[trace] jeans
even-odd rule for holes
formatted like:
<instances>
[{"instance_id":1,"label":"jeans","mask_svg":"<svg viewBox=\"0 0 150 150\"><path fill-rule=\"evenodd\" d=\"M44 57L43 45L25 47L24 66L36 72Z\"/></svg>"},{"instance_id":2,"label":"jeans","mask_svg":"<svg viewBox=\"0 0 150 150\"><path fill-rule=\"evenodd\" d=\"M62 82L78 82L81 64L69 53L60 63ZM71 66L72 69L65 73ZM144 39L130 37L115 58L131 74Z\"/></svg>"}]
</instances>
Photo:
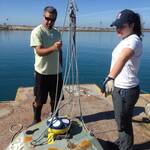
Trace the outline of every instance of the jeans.
<instances>
[{"instance_id":1,"label":"jeans","mask_svg":"<svg viewBox=\"0 0 150 150\"><path fill-rule=\"evenodd\" d=\"M136 86L136 87L128 89L124 89L115 87L112 95L114 108L115 118L117 124L118 130L118 139L116 140L116 144L117 144L120 150L132 150L133 148L133 144L134 140L133 133L132 120L133 110L136 103L139 97L140 90L139 86Z\"/></svg>"}]
</instances>

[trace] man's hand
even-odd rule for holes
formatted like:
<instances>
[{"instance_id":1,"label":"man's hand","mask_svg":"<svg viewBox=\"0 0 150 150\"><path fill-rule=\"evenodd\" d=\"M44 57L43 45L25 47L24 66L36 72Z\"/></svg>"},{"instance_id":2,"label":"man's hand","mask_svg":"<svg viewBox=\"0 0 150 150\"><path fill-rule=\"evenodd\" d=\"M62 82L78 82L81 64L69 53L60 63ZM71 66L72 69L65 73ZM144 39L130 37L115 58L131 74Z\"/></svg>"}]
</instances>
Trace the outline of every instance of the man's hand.
<instances>
[{"instance_id":1,"label":"man's hand","mask_svg":"<svg viewBox=\"0 0 150 150\"><path fill-rule=\"evenodd\" d=\"M103 83L103 87L101 91L103 93L105 93L105 97L106 97L110 94L112 94L114 87L114 79L108 76L109 77L106 77L104 82Z\"/></svg>"},{"instance_id":2,"label":"man's hand","mask_svg":"<svg viewBox=\"0 0 150 150\"><path fill-rule=\"evenodd\" d=\"M56 42L51 46L46 48L42 47L44 46L39 46L35 47L36 51L39 56L44 56L48 55L48 54L53 52L56 51L60 51L62 46L62 41L58 41Z\"/></svg>"},{"instance_id":3,"label":"man's hand","mask_svg":"<svg viewBox=\"0 0 150 150\"><path fill-rule=\"evenodd\" d=\"M62 41L58 41L53 44L53 48L56 50L61 50L62 46Z\"/></svg>"}]
</instances>

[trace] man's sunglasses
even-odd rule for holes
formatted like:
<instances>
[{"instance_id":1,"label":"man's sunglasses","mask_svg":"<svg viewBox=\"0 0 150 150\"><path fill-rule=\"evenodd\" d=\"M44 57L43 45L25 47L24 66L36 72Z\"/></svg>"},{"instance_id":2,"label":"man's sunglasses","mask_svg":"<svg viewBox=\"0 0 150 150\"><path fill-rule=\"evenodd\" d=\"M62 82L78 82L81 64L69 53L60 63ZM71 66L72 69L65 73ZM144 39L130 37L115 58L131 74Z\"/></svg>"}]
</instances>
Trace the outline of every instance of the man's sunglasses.
<instances>
[{"instance_id":1,"label":"man's sunglasses","mask_svg":"<svg viewBox=\"0 0 150 150\"><path fill-rule=\"evenodd\" d=\"M54 18L52 18L44 16L45 20L55 22L56 19Z\"/></svg>"}]
</instances>

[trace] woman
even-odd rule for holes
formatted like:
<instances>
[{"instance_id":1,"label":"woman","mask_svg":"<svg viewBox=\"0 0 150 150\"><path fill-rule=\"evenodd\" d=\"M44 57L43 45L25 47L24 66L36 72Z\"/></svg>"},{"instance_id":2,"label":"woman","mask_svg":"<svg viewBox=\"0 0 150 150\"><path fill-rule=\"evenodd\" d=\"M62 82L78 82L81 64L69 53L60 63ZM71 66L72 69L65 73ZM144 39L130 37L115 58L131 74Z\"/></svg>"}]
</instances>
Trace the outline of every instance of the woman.
<instances>
[{"instance_id":1,"label":"woman","mask_svg":"<svg viewBox=\"0 0 150 150\"><path fill-rule=\"evenodd\" d=\"M139 68L141 55L142 55L142 42L141 35L142 37L140 16L136 13L131 10L125 9L119 13L116 19L111 25L116 27L116 31L118 36L122 39L118 45L115 48L112 53L112 57L111 68L109 73L103 84L105 94L112 94L114 109L115 114L115 118L118 128L118 138L115 142L120 150L132 150L133 146L133 140L134 142L133 136L132 119L133 109L139 97L140 90L139 85L139 80L137 76Z\"/></svg>"}]
</instances>

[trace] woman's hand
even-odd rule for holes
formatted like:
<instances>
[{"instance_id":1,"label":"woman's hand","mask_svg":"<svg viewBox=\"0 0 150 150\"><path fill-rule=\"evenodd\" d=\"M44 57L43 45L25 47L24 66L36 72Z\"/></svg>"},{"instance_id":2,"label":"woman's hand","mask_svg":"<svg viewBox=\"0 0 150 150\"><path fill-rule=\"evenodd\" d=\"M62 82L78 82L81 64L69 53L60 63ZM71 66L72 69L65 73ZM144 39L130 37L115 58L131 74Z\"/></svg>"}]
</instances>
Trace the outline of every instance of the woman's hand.
<instances>
[{"instance_id":1,"label":"woman's hand","mask_svg":"<svg viewBox=\"0 0 150 150\"><path fill-rule=\"evenodd\" d=\"M106 77L104 82L103 83L103 87L101 91L101 92L105 94L105 98L106 97L111 94L112 94L112 93L114 89L114 79L113 78L108 76L109 77Z\"/></svg>"}]
</instances>

